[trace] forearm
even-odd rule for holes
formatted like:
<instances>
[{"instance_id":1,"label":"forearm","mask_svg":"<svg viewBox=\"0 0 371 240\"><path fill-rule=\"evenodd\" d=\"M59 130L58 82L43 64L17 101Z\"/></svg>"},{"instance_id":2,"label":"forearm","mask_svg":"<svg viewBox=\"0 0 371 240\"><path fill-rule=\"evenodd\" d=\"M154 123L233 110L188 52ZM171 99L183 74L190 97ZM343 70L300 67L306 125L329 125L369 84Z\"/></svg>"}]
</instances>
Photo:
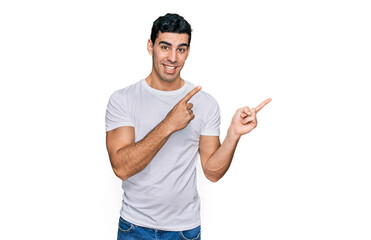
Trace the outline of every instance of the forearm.
<instances>
[{"instance_id":1,"label":"forearm","mask_svg":"<svg viewBox=\"0 0 371 240\"><path fill-rule=\"evenodd\" d=\"M110 155L111 162L115 173L120 179L125 180L143 170L155 156L169 138L172 133L180 130L186 127L189 123L195 117L192 110L193 104L191 103L186 103L202 88L199 86L195 88L176 104L163 120L149 133L140 141L136 143L129 143L123 147L119 146L118 150L108 151L114 153Z\"/></svg>"},{"instance_id":2,"label":"forearm","mask_svg":"<svg viewBox=\"0 0 371 240\"><path fill-rule=\"evenodd\" d=\"M240 137L232 133L233 132L229 129L225 138L222 144L208 160L205 167L205 173L209 179L215 182L222 178L229 168L230 165L233 158L234 154L236 148Z\"/></svg>"},{"instance_id":3,"label":"forearm","mask_svg":"<svg viewBox=\"0 0 371 240\"><path fill-rule=\"evenodd\" d=\"M164 122L160 122L157 126L140 141L131 144L121 148L117 151L116 158L116 166L114 166L115 172L118 177L124 180L138 173L144 169L151 161L166 142L172 133L173 132L169 131Z\"/></svg>"}]
</instances>

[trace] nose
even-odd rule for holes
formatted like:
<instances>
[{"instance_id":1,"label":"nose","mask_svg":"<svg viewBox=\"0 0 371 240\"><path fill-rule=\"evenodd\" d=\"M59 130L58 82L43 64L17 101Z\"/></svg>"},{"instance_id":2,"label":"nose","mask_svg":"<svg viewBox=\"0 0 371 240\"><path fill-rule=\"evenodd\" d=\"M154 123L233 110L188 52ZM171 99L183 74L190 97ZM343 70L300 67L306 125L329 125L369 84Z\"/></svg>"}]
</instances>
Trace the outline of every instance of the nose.
<instances>
[{"instance_id":1,"label":"nose","mask_svg":"<svg viewBox=\"0 0 371 240\"><path fill-rule=\"evenodd\" d=\"M168 58L169 61L173 63L177 62L177 56L178 58L177 54L177 50L175 49L171 49L173 50L169 51Z\"/></svg>"}]
</instances>

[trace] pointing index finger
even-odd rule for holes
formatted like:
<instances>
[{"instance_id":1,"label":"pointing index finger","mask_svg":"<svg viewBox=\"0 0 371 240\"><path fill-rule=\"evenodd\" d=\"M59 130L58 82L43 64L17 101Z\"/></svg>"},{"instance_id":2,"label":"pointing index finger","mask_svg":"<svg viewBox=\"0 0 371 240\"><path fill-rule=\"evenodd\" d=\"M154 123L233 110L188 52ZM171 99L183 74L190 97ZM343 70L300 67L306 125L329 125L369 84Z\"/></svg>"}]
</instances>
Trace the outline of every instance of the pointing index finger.
<instances>
[{"instance_id":1,"label":"pointing index finger","mask_svg":"<svg viewBox=\"0 0 371 240\"><path fill-rule=\"evenodd\" d=\"M260 111L265 105L272 101L272 100L273 99L269 98L267 99L261 103L255 108L256 112L256 113Z\"/></svg>"},{"instance_id":2,"label":"pointing index finger","mask_svg":"<svg viewBox=\"0 0 371 240\"><path fill-rule=\"evenodd\" d=\"M198 86L196 87L187 94L181 101L182 102L187 103L195 94L201 90L201 86Z\"/></svg>"}]
</instances>

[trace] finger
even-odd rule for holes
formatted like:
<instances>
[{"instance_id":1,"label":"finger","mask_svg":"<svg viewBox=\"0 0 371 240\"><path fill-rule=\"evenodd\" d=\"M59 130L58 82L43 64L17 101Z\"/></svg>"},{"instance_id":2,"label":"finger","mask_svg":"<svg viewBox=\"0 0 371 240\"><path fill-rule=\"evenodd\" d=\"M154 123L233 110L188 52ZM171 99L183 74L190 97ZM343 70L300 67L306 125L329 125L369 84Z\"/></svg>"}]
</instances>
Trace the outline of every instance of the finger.
<instances>
[{"instance_id":1,"label":"finger","mask_svg":"<svg viewBox=\"0 0 371 240\"><path fill-rule=\"evenodd\" d=\"M198 86L196 87L191 91L181 100L179 101L182 102L187 103L195 94L201 90L201 86Z\"/></svg>"},{"instance_id":2,"label":"finger","mask_svg":"<svg viewBox=\"0 0 371 240\"><path fill-rule=\"evenodd\" d=\"M251 115L248 116L241 121L243 122L241 123L246 124L255 120L256 118L256 113L254 108L252 108L251 111Z\"/></svg>"},{"instance_id":3,"label":"finger","mask_svg":"<svg viewBox=\"0 0 371 240\"><path fill-rule=\"evenodd\" d=\"M257 114L257 112L258 112L266 105L273 100L270 98L267 99L260 104L255 108Z\"/></svg>"},{"instance_id":4,"label":"finger","mask_svg":"<svg viewBox=\"0 0 371 240\"><path fill-rule=\"evenodd\" d=\"M252 123L254 126L254 128L256 128L258 123L256 117L252 122Z\"/></svg>"},{"instance_id":5,"label":"finger","mask_svg":"<svg viewBox=\"0 0 371 240\"><path fill-rule=\"evenodd\" d=\"M248 106L244 107L243 107L237 110L237 112L238 112L240 113L240 117L243 118L244 118L252 114Z\"/></svg>"},{"instance_id":6,"label":"finger","mask_svg":"<svg viewBox=\"0 0 371 240\"><path fill-rule=\"evenodd\" d=\"M244 106L244 110L246 114L250 116L252 113L249 107L247 105L245 108Z\"/></svg>"},{"instance_id":7,"label":"finger","mask_svg":"<svg viewBox=\"0 0 371 240\"><path fill-rule=\"evenodd\" d=\"M186 107L188 111L189 110L192 109L193 105L192 103L187 103Z\"/></svg>"},{"instance_id":8,"label":"finger","mask_svg":"<svg viewBox=\"0 0 371 240\"><path fill-rule=\"evenodd\" d=\"M256 121L256 115L254 114L251 116L247 117L241 121L242 125L243 123L244 125L249 123L252 122Z\"/></svg>"}]
</instances>

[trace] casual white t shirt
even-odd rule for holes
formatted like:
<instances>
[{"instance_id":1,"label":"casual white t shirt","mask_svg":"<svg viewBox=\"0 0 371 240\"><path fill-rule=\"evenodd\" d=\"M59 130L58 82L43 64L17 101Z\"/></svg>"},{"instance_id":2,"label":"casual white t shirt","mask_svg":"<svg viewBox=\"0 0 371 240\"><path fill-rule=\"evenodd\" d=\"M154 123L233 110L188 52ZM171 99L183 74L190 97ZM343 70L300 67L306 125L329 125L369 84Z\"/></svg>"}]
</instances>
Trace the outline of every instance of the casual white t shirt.
<instances>
[{"instance_id":1,"label":"casual white t shirt","mask_svg":"<svg viewBox=\"0 0 371 240\"><path fill-rule=\"evenodd\" d=\"M196 162L198 158L199 140L201 135L219 136L220 116L220 111L216 100L204 91L200 91L187 102L193 103L193 111L195 118L183 129L172 134L168 140L148 165L142 171L122 182L122 187L124 191L120 216L138 226L170 231L181 231L191 229L200 225L200 199L197 191L196 172ZM106 114L106 132L122 126L133 126L135 130L135 142L142 140L147 134L163 120L171 109L189 92L196 86L186 81L182 88L172 91L160 91L149 86L144 79L132 85L113 93L108 104Z\"/></svg>"}]
</instances>

